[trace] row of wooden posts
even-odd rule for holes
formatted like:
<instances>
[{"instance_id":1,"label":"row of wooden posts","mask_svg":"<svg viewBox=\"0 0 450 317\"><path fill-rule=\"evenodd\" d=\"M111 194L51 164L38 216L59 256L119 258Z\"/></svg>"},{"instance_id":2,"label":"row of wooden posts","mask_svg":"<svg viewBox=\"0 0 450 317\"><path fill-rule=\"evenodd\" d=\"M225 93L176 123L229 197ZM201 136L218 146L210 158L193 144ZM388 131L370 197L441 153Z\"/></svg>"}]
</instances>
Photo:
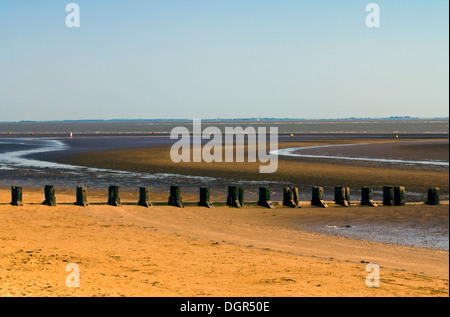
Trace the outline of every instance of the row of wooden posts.
<instances>
[{"instance_id":1,"label":"row of wooden posts","mask_svg":"<svg viewBox=\"0 0 450 317\"><path fill-rule=\"evenodd\" d=\"M401 186L383 186L383 205L388 206L401 206L405 205L405 187ZM244 188L235 186L229 186L226 205L231 207L240 208L244 207ZM282 205L294 208L300 207L299 191L297 187L285 187L283 190L283 198ZM350 194L350 188L346 187L335 187L335 203L339 205L347 207L351 205ZM274 208L278 203L272 202L270 196L272 191L267 187L259 187L259 198L257 205L268 208ZM167 205L183 208L185 203L183 203L181 195L181 190L179 186L171 186ZM327 208L328 206L324 199L324 192L323 187L312 187L312 194L311 205ZM107 204L113 206L120 206L122 205L119 195L119 186L111 185L108 190L108 199ZM151 200L149 187L139 187L139 201L136 203L140 206L149 207L154 204ZM361 193L361 206L377 206L373 199L373 192L371 187L363 187ZM199 201L196 205L209 208L213 206L210 197L210 189L206 187L200 187L200 197ZM56 206L55 188L51 185L46 185L44 189L45 200L42 205L52 206ZM82 206L88 206L87 193L87 187L76 187L76 200L75 205ZM428 188L428 195L427 204L432 205L439 205L440 191L438 187ZM22 187L12 186L12 198L11 205L18 206L23 206L22 195Z\"/></svg>"}]
</instances>

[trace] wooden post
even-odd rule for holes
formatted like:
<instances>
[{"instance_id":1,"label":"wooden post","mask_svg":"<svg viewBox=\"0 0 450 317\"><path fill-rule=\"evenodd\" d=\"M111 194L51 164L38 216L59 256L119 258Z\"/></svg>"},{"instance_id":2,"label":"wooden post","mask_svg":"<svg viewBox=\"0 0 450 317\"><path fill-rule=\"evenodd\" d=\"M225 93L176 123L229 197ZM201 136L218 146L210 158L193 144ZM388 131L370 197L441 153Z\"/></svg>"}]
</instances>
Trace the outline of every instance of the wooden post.
<instances>
[{"instance_id":1,"label":"wooden post","mask_svg":"<svg viewBox=\"0 0 450 317\"><path fill-rule=\"evenodd\" d=\"M239 187L239 197L238 195L239 202L242 208L243 206L244 208L244 189L245 188Z\"/></svg>"},{"instance_id":2,"label":"wooden post","mask_svg":"<svg viewBox=\"0 0 450 317\"><path fill-rule=\"evenodd\" d=\"M299 193L299 189L296 187L292 187L291 189L293 197L294 202L296 206L296 207L300 208L300 202Z\"/></svg>"},{"instance_id":3,"label":"wooden post","mask_svg":"<svg viewBox=\"0 0 450 317\"><path fill-rule=\"evenodd\" d=\"M76 200L75 205L81 206L85 207L90 205L88 203L87 200L87 188L85 187L77 187L76 190Z\"/></svg>"},{"instance_id":4,"label":"wooden post","mask_svg":"<svg viewBox=\"0 0 450 317\"><path fill-rule=\"evenodd\" d=\"M351 204L351 199L350 188L348 187L343 188L345 189L345 195L347 202L350 207Z\"/></svg>"},{"instance_id":5,"label":"wooden post","mask_svg":"<svg viewBox=\"0 0 450 317\"><path fill-rule=\"evenodd\" d=\"M46 185L44 189L45 199L43 203L41 204L45 205L50 206L55 206L56 204L56 200L54 186L50 185Z\"/></svg>"},{"instance_id":6,"label":"wooden post","mask_svg":"<svg viewBox=\"0 0 450 317\"><path fill-rule=\"evenodd\" d=\"M327 208L328 206L323 199L323 187L313 187L312 192L312 196L311 205Z\"/></svg>"},{"instance_id":7,"label":"wooden post","mask_svg":"<svg viewBox=\"0 0 450 317\"><path fill-rule=\"evenodd\" d=\"M241 191L239 187L234 186L230 186L228 187L227 206L229 206L238 208L242 208L241 199ZM243 190L242 192L242 202L243 200Z\"/></svg>"},{"instance_id":8,"label":"wooden post","mask_svg":"<svg viewBox=\"0 0 450 317\"><path fill-rule=\"evenodd\" d=\"M272 209L274 208L273 204L270 199L270 189L265 187L260 187L259 190L259 196L258 205L261 206Z\"/></svg>"},{"instance_id":9,"label":"wooden post","mask_svg":"<svg viewBox=\"0 0 450 317\"><path fill-rule=\"evenodd\" d=\"M140 187L139 190L139 197L138 206L149 207L153 206L150 200L150 191L149 187Z\"/></svg>"},{"instance_id":10,"label":"wooden post","mask_svg":"<svg viewBox=\"0 0 450 317\"><path fill-rule=\"evenodd\" d=\"M283 205L286 206L293 208L296 208L298 205L295 200L293 188L288 187L284 187L283 190Z\"/></svg>"},{"instance_id":11,"label":"wooden post","mask_svg":"<svg viewBox=\"0 0 450 317\"><path fill-rule=\"evenodd\" d=\"M388 206L393 206L394 204L394 188L391 186L384 186L383 189L383 205Z\"/></svg>"},{"instance_id":12,"label":"wooden post","mask_svg":"<svg viewBox=\"0 0 450 317\"><path fill-rule=\"evenodd\" d=\"M210 200L210 188L204 187L200 187L200 201L198 202L198 206L201 206L209 208L213 207L213 205Z\"/></svg>"},{"instance_id":13,"label":"wooden post","mask_svg":"<svg viewBox=\"0 0 450 317\"><path fill-rule=\"evenodd\" d=\"M374 203L373 198L373 193L372 188L368 187L362 187L362 192L361 205L364 206L368 206L375 207L378 206Z\"/></svg>"},{"instance_id":14,"label":"wooden post","mask_svg":"<svg viewBox=\"0 0 450 317\"><path fill-rule=\"evenodd\" d=\"M108 205L119 207L122 206L119 195L119 186L111 185L108 190Z\"/></svg>"},{"instance_id":15,"label":"wooden post","mask_svg":"<svg viewBox=\"0 0 450 317\"><path fill-rule=\"evenodd\" d=\"M284 188L283 189L283 205L286 206L293 208L300 208L299 203L299 191L297 187L286 187Z\"/></svg>"},{"instance_id":16,"label":"wooden post","mask_svg":"<svg viewBox=\"0 0 450 317\"><path fill-rule=\"evenodd\" d=\"M396 186L398 187L394 187L394 204L397 206L404 206L405 204L405 187L403 186Z\"/></svg>"},{"instance_id":17,"label":"wooden post","mask_svg":"<svg viewBox=\"0 0 450 317\"><path fill-rule=\"evenodd\" d=\"M12 199L10 204L14 206L23 206L22 195L22 187L14 186L12 186L11 189L11 193Z\"/></svg>"},{"instance_id":18,"label":"wooden post","mask_svg":"<svg viewBox=\"0 0 450 317\"><path fill-rule=\"evenodd\" d=\"M344 187L335 187L335 203L340 205L343 206L348 207L349 205L347 195L348 190Z\"/></svg>"},{"instance_id":19,"label":"wooden post","mask_svg":"<svg viewBox=\"0 0 450 317\"><path fill-rule=\"evenodd\" d=\"M174 207L184 208L183 203L182 205L181 190L179 186L171 186L170 189L170 194L169 198L168 203L170 206L176 206Z\"/></svg>"},{"instance_id":20,"label":"wooden post","mask_svg":"<svg viewBox=\"0 0 450 317\"><path fill-rule=\"evenodd\" d=\"M428 195L427 204L430 205L439 205L440 203L440 188L436 187L433 187L428 189Z\"/></svg>"}]
</instances>

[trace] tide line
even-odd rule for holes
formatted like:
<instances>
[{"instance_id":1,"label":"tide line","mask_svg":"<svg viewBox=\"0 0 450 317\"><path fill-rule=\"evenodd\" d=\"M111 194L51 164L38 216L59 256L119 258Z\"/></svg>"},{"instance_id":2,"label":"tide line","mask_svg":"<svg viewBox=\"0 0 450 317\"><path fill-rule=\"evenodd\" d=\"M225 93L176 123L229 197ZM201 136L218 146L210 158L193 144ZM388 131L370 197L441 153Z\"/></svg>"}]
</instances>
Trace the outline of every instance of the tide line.
<instances>
[{"instance_id":1,"label":"tide line","mask_svg":"<svg viewBox=\"0 0 450 317\"><path fill-rule=\"evenodd\" d=\"M356 144L327 145L312 146L306 147L300 147L281 149L275 151L271 151L270 154L282 156L298 157L309 158L330 159L339 160L352 160L361 161L380 162L385 163L408 164L426 165L445 166L449 167L449 162L435 161L414 161L410 160L390 159L377 158L359 157L334 156L324 155L319 155L305 154L295 153L302 150L320 148L337 147L350 146L367 145L370 143L358 143Z\"/></svg>"}]
</instances>

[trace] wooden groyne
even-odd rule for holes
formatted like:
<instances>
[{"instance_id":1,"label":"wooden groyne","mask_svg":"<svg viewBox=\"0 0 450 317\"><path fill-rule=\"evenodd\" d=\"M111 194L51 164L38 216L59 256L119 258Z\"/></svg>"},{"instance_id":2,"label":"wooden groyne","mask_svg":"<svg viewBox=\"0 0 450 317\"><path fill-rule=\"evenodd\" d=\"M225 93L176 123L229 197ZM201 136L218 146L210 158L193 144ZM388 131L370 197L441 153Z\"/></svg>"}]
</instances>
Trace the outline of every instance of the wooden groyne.
<instances>
[{"instance_id":1,"label":"wooden groyne","mask_svg":"<svg viewBox=\"0 0 450 317\"><path fill-rule=\"evenodd\" d=\"M324 199L324 187L312 186L311 201L301 202L299 196L299 191L297 187L283 187L283 201L271 201L271 189L268 187L259 187L259 201L244 201L244 188L236 186L228 186L228 193L226 201L211 201L211 189L207 187L199 187L199 200L195 202L183 202L181 186L172 185L169 189L169 196L167 202L153 201L151 197L150 187L139 187L139 199L135 204L146 208L154 206L172 206L180 208L187 206L199 206L209 208L216 206L228 206L234 208L240 208L258 206L272 209L278 207L300 208L302 206L309 205L324 208L331 206L340 206L344 207L359 206L375 207L379 206L373 199L373 189L370 187L361 187L361 199L358 201L352 201L350 195L350 188L336 185L334 193L334 202L326 202ZM382 190L383 194L382 206L405 206L407 193L404 186L383 186ZM123 205L120 198L119 186L115 185L111 185L108 189L106 205L118 207ZM74 205L85 207L89 207L87 187L81 186L76 188L76 195ZM54 185L45 185L44 190L44 200L42 204L48 206L56 206L56 197ZM11 205L19 207L24 205L23 196L23 189L19 186L11 186ZM437 187L432 187L427 190L427 198L424 204L433 205L438 205L441 203L440 198L440 189Z\"/></svg>"}]
</instances>

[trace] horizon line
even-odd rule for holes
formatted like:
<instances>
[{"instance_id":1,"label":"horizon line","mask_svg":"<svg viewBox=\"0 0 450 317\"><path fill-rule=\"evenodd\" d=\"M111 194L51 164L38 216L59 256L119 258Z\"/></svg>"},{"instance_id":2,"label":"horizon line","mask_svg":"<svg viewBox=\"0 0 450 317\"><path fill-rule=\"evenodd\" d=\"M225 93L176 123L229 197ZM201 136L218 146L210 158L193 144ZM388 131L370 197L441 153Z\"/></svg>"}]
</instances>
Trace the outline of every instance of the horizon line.
<instances>
[{"instance_id":1,"label":"horizon line","mask_svg":"<svg viewBox=\"0 0 450 317\"><path fill-rule=\"evenodd\" d=\"M266 117L254 117L232 118L219 118L199 119L203 121L248 121L252 120L259 121L273 121L277 120L288 121L348 121L371 120L449 120L449 117L422 117L400 116L392 116L388 117L359 117L337 118L307 119L309 118L288 118ZM7 121L0 121L0 123L57 123L62 122L75 123L82 122L80 123L93 122L146 122L157 121L161 122L180 121L191 121L198 118L165 119L161 118L157 119L152 119L71 119L49 120L29 120Z\"/></svg>"}]
</instances>

